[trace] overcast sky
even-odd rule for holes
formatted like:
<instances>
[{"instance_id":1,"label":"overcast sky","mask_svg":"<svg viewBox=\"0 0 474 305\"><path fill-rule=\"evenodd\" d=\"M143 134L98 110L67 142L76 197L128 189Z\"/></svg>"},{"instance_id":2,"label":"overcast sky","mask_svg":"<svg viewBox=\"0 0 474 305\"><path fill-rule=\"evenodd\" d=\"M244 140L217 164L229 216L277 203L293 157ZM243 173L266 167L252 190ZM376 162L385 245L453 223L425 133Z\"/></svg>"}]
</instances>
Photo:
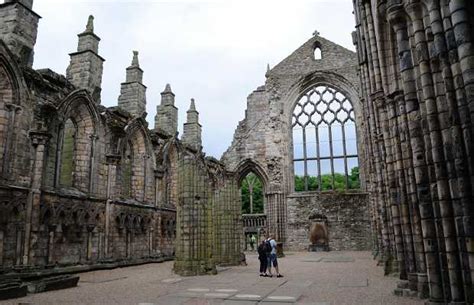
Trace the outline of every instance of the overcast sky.
<instances>
[{"instance_id":1,"label":"overcast sky","mask_svg":"<svg viewBox=\"0 0 474 305\"><path fill-rule=\"evenodd\" d=\"M247 96L257 87L264 84L267 62L273 67L310 38L316 29L320 35L354 51L351 36L354 26L352 0L290 0L286 1L272 0L167 1L145 0L126 1L116 0L34 0L34 10L43 17L40 21L38 39L35 50L35 68L49 68L64 75L69 61L69 54L77 49L77 34L84 31L88 15L95 15L95 32L101 39L99 54L106 59L102 87L102 104L106 106L116 106L121 84L125 78L125 68L131 64L132 50L140 51L140 63L144 72L144 83L147 87L147 119L153 129L157 105L166 83L170 83L176 97L176 105L179 109L179 128L181 132L191 98L195 98L203 130L203 144L205 153L219 158L231 143L234 131L239 121L243 119Z\"/></svg>"}]
</instances>

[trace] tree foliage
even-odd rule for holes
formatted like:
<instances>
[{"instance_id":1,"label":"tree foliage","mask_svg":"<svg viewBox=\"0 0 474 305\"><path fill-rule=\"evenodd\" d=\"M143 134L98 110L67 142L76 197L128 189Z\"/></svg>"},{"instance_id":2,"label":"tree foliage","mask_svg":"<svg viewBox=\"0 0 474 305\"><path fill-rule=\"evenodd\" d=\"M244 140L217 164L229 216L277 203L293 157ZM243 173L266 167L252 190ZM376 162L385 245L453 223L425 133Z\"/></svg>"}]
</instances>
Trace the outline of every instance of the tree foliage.
<instances>
[{"instance_id":1,"label":"tree foliage","mask_svg":"<svg viewBox=\"0 0 474 305\"><path fill-rule=\"evenodd\" d=\"M246 177L242 182L241 190L242 208L242 214L250 214L250 200L249 181L253 181L253 214L264 213L264 205L263 185L260 179L253 173L249 173Z\"/></svg>"},{"instance_id":2,"label":"tree foliage","mask_svg":"<svg viewBox=\"0 0 474 305\"><path fill-rule=\"evenodd\" d=\"M242 208L242 214L250 214L250 200L249 181L253 181L253 214L264 213L264 202L263 185L260 179L254 173L249 173L246 178L242 182L241 190ZM359 167L353 167L348 178L348 189L360 189ZM346 182L345 175L340 173L335 173L334 178L335 190L342 191L346 190ZM332 190L332 175L328 174L321 175L322 186L321 191ZM315 176L308 176L308 191L318 191L319 178ZM295 175L295 191L305 191L304 182L304 177Z\"/></svg>"},{"instance_id":3,"label":"tree foliage","mask_svg":"<svg viewBox=\"0 0 474 305\"><path fill-rule=\"evenodd\" d=\"M348 178L348 189L360 189L359 167L353 167ZM334 173L334 189L342 191L346 189L346 182L345 175L340 173ZM325 174L321 176L321 191L332 190L332 174ZM319 186L319 181L318 177L314 176L308 176L308 191L317 191ZM295 175L295 191L305 191L304 177Z\"/></svg>"}]
</instances>

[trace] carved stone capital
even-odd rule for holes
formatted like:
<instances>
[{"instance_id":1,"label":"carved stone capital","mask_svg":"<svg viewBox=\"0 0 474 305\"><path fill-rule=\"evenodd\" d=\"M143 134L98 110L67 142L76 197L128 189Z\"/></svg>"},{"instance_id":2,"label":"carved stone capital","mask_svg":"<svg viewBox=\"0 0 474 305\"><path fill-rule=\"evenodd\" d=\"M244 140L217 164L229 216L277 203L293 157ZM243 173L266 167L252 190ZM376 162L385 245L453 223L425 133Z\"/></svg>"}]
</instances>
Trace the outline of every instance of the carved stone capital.
<instances>
[{"instance_id":1,"label":"carved stone capital","mask_svg":"<svg viewBox=\"0 0 474 305\"><path fill-rule=\"evenodd\" d=\"M42 145L46 145L48 141L51 137L51 135L45 131L43 131L33 130L29 132L29 136L34 146Z\"/></svg>"},{"instance_id":2,"label":"carved stone capital","mask_svg":"<svg viewBox=\"0 0 474 305\"><path fill-rule=\"evenodd\" d=\"M398 30L406 27L407 18L407 14L405 12L403 5L399 4L395 4L397 5L393 5L387 6L387 17L390 23L396 32Z\"/></svg>"},{"instance_id":3,"label":"carved stone capital","mask_svg":"<svg viewBox=\"0 0 474 305\"><path fill-rule=\"evenodd\" d=\"M415 2L417 1L405 4L405 9L408 14L412 20L412 21L422 19L423 17L422 12L423 14L423 10L422 5L420 2Z\"/></svg>"}]
</instances>

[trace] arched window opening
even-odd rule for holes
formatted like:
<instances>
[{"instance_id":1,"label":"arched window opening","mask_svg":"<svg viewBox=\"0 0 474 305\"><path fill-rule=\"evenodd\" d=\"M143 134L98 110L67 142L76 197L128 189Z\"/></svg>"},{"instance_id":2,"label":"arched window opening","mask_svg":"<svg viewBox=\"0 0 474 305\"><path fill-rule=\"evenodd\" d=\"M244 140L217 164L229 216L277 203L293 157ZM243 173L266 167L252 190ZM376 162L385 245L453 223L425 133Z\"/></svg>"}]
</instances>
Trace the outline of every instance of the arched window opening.
<instances>
[{"instance_id":1,"label":"arched window opening","mask_svg":"<svg viewBox=\"0 0 474 305\"><path fill-rule=\"evenodd\" d=\"M263 188L263 184L259 177L250 171L242 181L241 189L242 207L242 214L260 214L264 213L264 203Z\"/></svg>"},{"instance_id":2,"label":"arched window opening","mask_svg":"<svg viewBox=\"0 0 474 305\"><path fill-rule=\"evenodd\" d=\"M357 148L355 117L351 101L343 94L334 88L326 85L316 85L300 98L294 109L292 117L293 149L293 154L295 186L295 191L315 191L356 189L360 188Z\"/></svg>"},{"instance_id":3,"label":"arched window opening","mask_svg":"<svg viewBox=\"0 0 474 305\"><path fill-rule=\"evenodd\" d=\"M60 160L60 168L59 185L66 187L72 187L74 180L75 163L76 141L76 136L77 130L75 125L71 119L68 119L64 125L63 132L61 151Z\"/></svg>"},{"instance_id":4,"label":"arched window opening","mask_svg":"<svg viewBox=\"0 0 474 305\"><path fill-rule=\"evenodd\" d=\"M132 178L133 152L131 143L127 143L122 160L122 176L121 174L122 182L122 196L126 198L128 198L132 196Z\"/></svg>"},{"instance_id":5,"label":"arched window opening","mask_svg":"<svg viewBox=\"0 0 474 305\"><path fill-rule=\"evenodd\" d=\"M318 46L316 46L314 50L314 59L317 60L321 60L322 58L322 52L320 47Z\"/></svg>"}]
</instances>

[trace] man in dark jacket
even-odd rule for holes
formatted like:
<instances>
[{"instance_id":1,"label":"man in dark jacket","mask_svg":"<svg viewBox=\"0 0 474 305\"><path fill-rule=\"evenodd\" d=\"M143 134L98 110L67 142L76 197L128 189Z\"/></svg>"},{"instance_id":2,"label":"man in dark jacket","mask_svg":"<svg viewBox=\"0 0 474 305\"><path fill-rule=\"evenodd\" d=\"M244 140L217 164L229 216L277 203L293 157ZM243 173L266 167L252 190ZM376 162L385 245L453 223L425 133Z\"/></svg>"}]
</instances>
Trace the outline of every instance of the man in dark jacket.
<instances>
[{"instance_id":1,"label":"man in dark jacket","mask_svg":"<svg viewBox=\"0 0 474 305\"><path fill-rule=\"evenodd\" d=\"M267 269L267 250L266 239L264 238L262 238L260 243L258 247L257 246L258 258L260 262L260 276L266 277L267 275L266 271Z\"/></svg>"}]
</instances>

